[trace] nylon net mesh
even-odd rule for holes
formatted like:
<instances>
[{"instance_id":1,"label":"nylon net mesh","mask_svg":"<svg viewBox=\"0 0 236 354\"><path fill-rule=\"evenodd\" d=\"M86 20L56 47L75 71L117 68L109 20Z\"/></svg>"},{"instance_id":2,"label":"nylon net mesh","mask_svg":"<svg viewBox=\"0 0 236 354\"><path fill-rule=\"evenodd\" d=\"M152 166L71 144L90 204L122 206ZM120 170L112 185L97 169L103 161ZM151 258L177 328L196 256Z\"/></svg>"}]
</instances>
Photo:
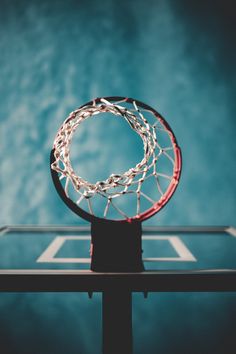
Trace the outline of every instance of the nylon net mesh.
<instances>
[{"instance_id":1,"label":"nylon net mesh","mask_svg":"<svg viewBox=\"0 0 236 354\"><path fill-rule=\"evenodd\" d=\"M93 215L105 218L110 218L109 215L112 208L112 219L146 218L151 213L155 213L163 206L173 193L178 182L180 171L180 160L179 152L174 135L167 124L162 117L150 110L139 106L135 100L125 99L121 99L117 101L108 101L107 99L101 98L72 112L62 125L57 134L54 143L54 154L55 160L50 167L57 172L60 180L64 188L66 196L74 201L77 205ZM139 135L142 140L144 154L142 160L133 167L126 171L119 174L111 174L108 178L95 183L91 183L75 173L71 163L70 154L70 148L74 132L79 127L82 122L91 117L99 114L108 112L125 119L131 129ZM126 211L127 201L127 196L131 196L135 198L135 205L131 215ZM94 209L98 199L103 201L103 208L99 207L99 215L95 214Z\"/></svg>"}]
</instances>

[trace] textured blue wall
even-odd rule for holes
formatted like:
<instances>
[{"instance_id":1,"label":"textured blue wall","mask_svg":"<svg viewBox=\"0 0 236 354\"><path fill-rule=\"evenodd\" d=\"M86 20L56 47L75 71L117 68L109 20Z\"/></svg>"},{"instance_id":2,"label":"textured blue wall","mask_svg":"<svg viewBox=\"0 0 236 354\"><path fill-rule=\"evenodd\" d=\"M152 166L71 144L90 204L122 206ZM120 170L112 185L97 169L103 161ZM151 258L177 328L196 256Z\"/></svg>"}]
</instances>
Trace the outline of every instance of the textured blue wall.
<instances>
[{"instance_id":1,"label":"textured blue wall","mask_svg":"<svg viewBox=\"0 0 236 354\"><path fill-rule=\"evenodd\" d=\"M78 223L77 219L60 201L52 185L49 173L48 156L57 130L69 112L94 97L114 95L129 96L142 100L159 110L171 125L183 150L183 171L181 183L173 200L161 213L148 222L154 224L233 224L236 210L235 195L235 178L236 174L235 159L236 146L234 137L235 127L235 30L228 6L214 1L214 12L208 2L200 3L192 1L127 1L37 1L1 3L1 37L0 42L1 54L0 109L1 129L1 200L4 205L0 217L1 224L30 223ZM112 143L112 139L105 141L97 134L94 139L101 161L109 163L109 147ZM122 154L123 163L129 164L129 156ZM135 155L136 147L130 144L130 150ZM94 172L103 167L96 162ZM91 158L95 161L96 151Z\"/></svg>"},{"instance_id":2,"label":"textured blue wall","mask_svg":"<svg viewBox=\"0 0 236 354\"><path fill-rule=\"evenodd\" d=\"M0 135L0 169L1 224L33 223L40 224L75 224L82 223L60 201L52 184L49 171L49 154L56 131L69 112L94 97L116 95L134 97L156 108L167 120L175 132L183 152L183 172L180 185L173 199L166 208L147 223L152 224L235 224L236 205L235 200L236 180L235 152L236 105L235 100L236 81L235 62L236 58L235 39L236 28L232 13L234 2L226 1L108 1L76 1L23 0L19 1L0 1ZM19 345L29 337L38 347L38 353L85 353L97 353L93 346L100 343L100 326L99 295L90 303L84 295L28 295L1 295L0 308L2 312L1 335L8 344L9 353L20 353ZM162 295L157 297L153 295L144 304L141 296L135 298L134 324L137 344L136 353L177 353L176 344L183 353L211 353L210 344L198 343L198 337L204 338L212 326L220 335L222 328L214 327L217 321L224 321L225 326L230 323L229 308L230 301L221 302L219 295ZM95 150L90 158L97 161L96 168L102 168L102 164L109 160L109 151L113 149L111 136L104 142L98 133L94 139ZM188 350L183 347L186 333L191 336L194 349ZM135 146L130 145L130 154L122 156L122 163L126 164L131 156L135 158ZM187 313L180 328L177 324L183 313ZM216 314L219 303L225 315ZM30 345L23 353L33 353ZM172 339L172 344L166 337L169 333ZM225 300L231 299L231 295L224 295ZM116 134L123 134L120 126ZM13 311L9 317L9 307ZM174 331L173 323L178 326ZM193 310L192 301L196 304Z\"/></svg>"}]
</instances>

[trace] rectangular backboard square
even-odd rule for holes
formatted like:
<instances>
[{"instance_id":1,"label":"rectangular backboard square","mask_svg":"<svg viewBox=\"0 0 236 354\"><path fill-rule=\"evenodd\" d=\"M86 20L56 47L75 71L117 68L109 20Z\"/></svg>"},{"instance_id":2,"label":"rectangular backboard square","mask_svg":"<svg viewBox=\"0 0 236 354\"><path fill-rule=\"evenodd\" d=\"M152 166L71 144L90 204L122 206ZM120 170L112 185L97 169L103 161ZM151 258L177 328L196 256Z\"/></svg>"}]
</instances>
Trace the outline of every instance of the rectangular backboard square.
<instances>
[{"instance_id":1,"label":"rectangular backboard square","mask_svg":"<svg viewBox=\"0 0 236 354\"><path fill-rule=\"evenodd\" d=\"M82 241L86 241L90 242L91 238L90 236L76 235L62 235L54 237L54 239L36 261L40 263L90 263L91 261L90 257L58 257L58 253L63 254L62 250L68 242L72 241L76 241L80 242ZM168 235L153 235L149 236L143 236L143 242L144 254L145 252L145 245L149 241L155 241L158 249L158 243L165 241L169 243L173 250L174 256L173 255L169 257L164 256L158 257L144 257L143 262L161 262L165 261L172 262L192 262L196 261L196 259L180 238L178 236Z\"/></svg>"}]
</instances>

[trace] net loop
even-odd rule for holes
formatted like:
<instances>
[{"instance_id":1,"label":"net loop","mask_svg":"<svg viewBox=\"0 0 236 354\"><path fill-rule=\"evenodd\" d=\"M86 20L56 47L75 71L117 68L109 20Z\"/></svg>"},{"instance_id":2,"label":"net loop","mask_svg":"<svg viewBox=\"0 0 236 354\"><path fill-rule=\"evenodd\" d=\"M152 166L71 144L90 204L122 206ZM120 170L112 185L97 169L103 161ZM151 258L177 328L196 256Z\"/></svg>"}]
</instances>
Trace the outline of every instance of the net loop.
<instances>
[{"instance_id":1,"label":"net loop","mask_svg":"<svg viewBox=\"0 0 236 354\"><path fill-rule=\"evenodd\" d=\"M69 185L71 184L80 197L76 202L78 206L84 199L88 201L88 209L89 213L93 214L92 205L92 200L97 196L106 199L105 209L102 216L106 218L109 209L112 205L120 216L127 219L131 218L115 204L115 200L123 195L134 194L137 198L137 204L136 206L137 214L133 217L138 218L143 212L141 210L141 197L146 199L155 210L161 205L161 201L165 204L165 198L169 199L168 193L171 189L174 183L178 181L181 167L177 144L174 135L162 117L150 110L139 107L138 103L134 100L128 99L131 106L129 109L121 105L122 102L127 103L127 98L112 102L104 98L100 98L70 113L68 117L62 125L57 134L54 143L54 156L55 160L50 167L60 175L60 181L66 180L64 187L66 195L69 199ZM79 127L82 122L91 117L99 114L108 112L121 117L127 122L132 130L139 135L143 142L143 148L144 154L142 160L128 170L123 173L117 174L112 174L106 179L95 183L91 183L76 174L71 164L70 157L70 148L75 130ZM143 183L152 177L155 181L156 188L160 196L160 200L156 201L142 191ZM171 174L166 173L158 170L158 162L161 157L167 159L171 166ZM169 142L169 146L162 146L157 137L157 133L167 134ZM155 118L155 123L149 122L144 113L152 114ZM161 178L167 182L167 187L162 187Z\"/></svg>"}]
</instances>

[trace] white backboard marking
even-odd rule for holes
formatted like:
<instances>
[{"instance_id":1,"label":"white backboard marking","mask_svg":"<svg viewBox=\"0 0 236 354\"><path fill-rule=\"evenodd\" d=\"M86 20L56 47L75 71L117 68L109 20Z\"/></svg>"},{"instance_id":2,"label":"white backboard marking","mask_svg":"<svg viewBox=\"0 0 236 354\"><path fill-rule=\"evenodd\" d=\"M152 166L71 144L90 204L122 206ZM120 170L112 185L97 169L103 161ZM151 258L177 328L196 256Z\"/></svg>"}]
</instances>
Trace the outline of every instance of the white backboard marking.
<instances>
[{"instance_id":1,"label":"white backboard marking","mask_svg":"<svg viewBox=\"0 0 236 354\"><path fill-rule=\"evenodd\" d=\"M178 257L158 257L144 258L143 261L145 262L166 261L172 261L174 262L179 261L183 262L188 261L194 262L197 260L196 259L190 251L185 245L181 239L177 236L161 235L154 235L152 236L145 236L144 235L143 240L155 240L160 241L165 240L169 241L171 245L174 249L178 255Z\"/></svg>"},{"instance_id":2,"label":"white backboard marking","mask_svg":"<svg viewBox=\"0 0 236 354\"><path fill-rule=\"evenodd\" d=\"M92 238L89 236L78 236L68 235L66 236L57 236L46 249L37 260L38 263L89 263L91 262L90 258L65 258L55 257L56 255L62 247L64 245L65 241L76 240L80 241L85 240L89 240Z\"/></svg>"},{"instance_id":3,"label":"white backboard marking","mask_svg":"<svg viewBox=\"0 0 236 354\"><path fill-rule=\"evenodd\" d=\"M225 231L229 233L231 236L236 237L236 228L232 227L228 227Z\"/></svg>"},{"instance_id":4,"label":"white backboard marking","mask_svg":"<svg viewBox=\"0 0 236 354\"><path fill-rule=\"evenodd\" d=\"M84 258L56 257L56 255L63 246L66 241L75 240L80 241L87 240L91 240L91 236L68 235L64 236L56 236L55 238L37 260L37 263L90 263L91 259L89 258ZM190 251L178 236L160 235L153 235L151 236L143 236L143 241L151 241L149 240L161 241L165 240L168 241L178 255L177 257L149 257L142 260L145 262L157 262L161 261L176 262L194 262L197 260Z\"/></svg>"}]
</instances>

